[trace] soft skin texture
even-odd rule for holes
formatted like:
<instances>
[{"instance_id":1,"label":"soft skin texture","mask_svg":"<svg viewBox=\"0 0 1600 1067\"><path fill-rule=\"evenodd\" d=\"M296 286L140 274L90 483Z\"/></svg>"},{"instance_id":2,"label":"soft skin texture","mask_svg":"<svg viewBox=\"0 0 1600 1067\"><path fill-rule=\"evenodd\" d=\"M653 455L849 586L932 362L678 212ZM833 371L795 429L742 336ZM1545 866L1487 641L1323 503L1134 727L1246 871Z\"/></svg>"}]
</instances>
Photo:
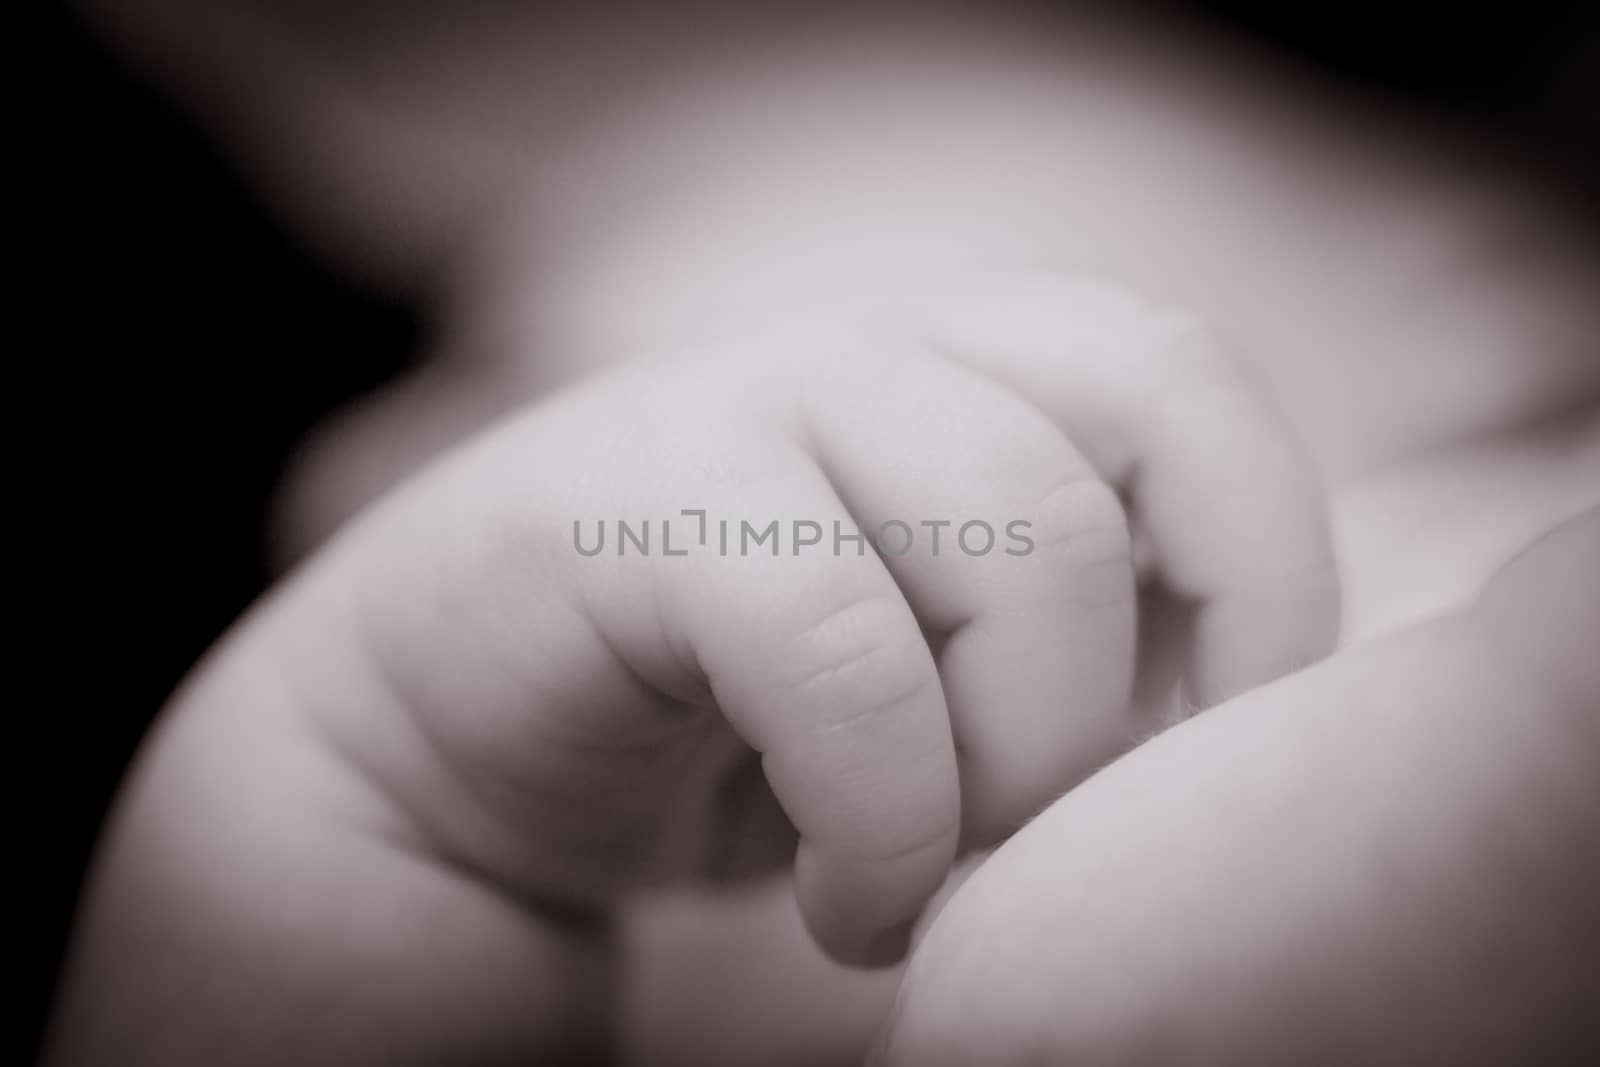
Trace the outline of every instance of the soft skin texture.
<instances>
[{"instance_id":1,"label":"soft skin texture","mask_svg":"<svg viewBox=\"0 0 1600 1067\"><path fill-rule=\"evenodd\" d=\"M622 934L630 962L623 982L625 1062L690 1067L713 1063L858 1064L890 1011L898 984L898 973L847 971L830 965L806 940L784 885L757 886L713 896L685 892L639 899ZM1395 629L1464 608L1504 563L1544 532L1597 503L1594 471L1600 470L1600 420L1591 415L1551 422L1539 429L1437 450L1346 486L1333 496L1333 519L1344 593L1344 643L1376 645ZM1578 655L1594 636L1575 629L1567 635L1579 651L1549 645L1550 655ZM1415 656L1407 669L1426 678L1430 663ZM1072 853L1074 841L1064 837L1049 846L1060 853ZM1007 995L1005 987L971 991L975 997ZM1309 967L1320 963L1309 955L1298 961ZM1573 853L1572 863L1589 862L1583 853ZM1114 898L1120 888L1107 884L1103 890ZM1574 912L1575 931L1586 918Z\"/></svg>"},{"instance_id":2,"label":"soft skin texture","mask_svg":"<svg viewBox=\"0 0 1600 1067\"><path fill-rule=\"evenodd\" d=\"M1216 322L1273 384L1331 482L1349 641L1461 604L1514 549L1593 499L1600 436L1577 450L1552 426L1597 396L1600 262L1583 228L1507 154L1377 98L1354 96L1249 47L1145 19L1007 17L989 3L950 23L930 15L937 3L807 5L784 17L752 4L625 6L355 4L98 0L84 5L138 66L171 87L303 238L347 272L418 294L436 313L437 333L420 370L334 420L308 444L278 509L285 556L300 556L429 456L598 362L667 355L679 340L806 303L877 301L886 278L996 265L1038 264L1130 282ZM856 1063L893 999L896 974L833 967L804 933L787 884L758 883L723 894L640 894L620 930L619 1027L625 1060L655 1065Z\"/></svg>"},{"instance_id":3,"label":"soft skin texture","mask_svg":"<svg viewBox=\"0 0 1600 1067\"><path fill-rule=\"evenodd\" d=\"M877 1064L1475 1064L1584 1062L1600 1041L1592 1009L1600 993L1587 947L1600 932L1600 670L1588 645L1600 630L1600 509L1560 526L1500 571L1472 607L1356 647L1173 729L1086 782L1001 847L944 907L914 956L876 1060Z\"/></svg>"},{"instance_id":4,"label":"soft skin texture","mask_svg":"<svg viewBox=\"0 0 1600 1067\"><path fill-rule=\"evenodd\" d=\"M1050 800L1163 723L1130 712L1136 637L1135 556L1120 491L1148 534L1155 573L1195 604L1186 675L1194 699L1221 700L1328 652L1337 628L1337 586L1323 496L1307 460L1265 397L1193 323L1098 285L1031 277L965 282L937 295L909 295L869 322L735 340L719 351L612 372L558 395L447 456L349 527L240 624L174 703L133 774L94 875L57 1025L52 1063L358 1062L480 1062L599 1040L609 996L603 926L622 892L672 877L709 877L780 855L796 829L795 896L813 936L838 959L883 966L904 954L911 923L944 881L960 845L997 841ZM625 554L579 555L573 522L673 516L703 507L712 519L846 524L939 519L1031 522L1035 551L974 555L921 538L907 553L795 553L784 531L780 554ZM1041 363L1065 372L1072 388L1040 389Z\"/></svg>"}]
</instances>

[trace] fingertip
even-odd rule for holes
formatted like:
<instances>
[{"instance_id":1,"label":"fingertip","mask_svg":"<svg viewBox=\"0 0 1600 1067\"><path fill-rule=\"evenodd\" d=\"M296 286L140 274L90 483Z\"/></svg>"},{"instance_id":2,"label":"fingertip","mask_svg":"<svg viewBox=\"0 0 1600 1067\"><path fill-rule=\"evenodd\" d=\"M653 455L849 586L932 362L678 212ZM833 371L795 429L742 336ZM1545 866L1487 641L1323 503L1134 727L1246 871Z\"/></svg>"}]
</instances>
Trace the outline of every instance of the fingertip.
<instances>
[{"instance_id":1,"label":"fingertip","mask_svg":"<svg viewBox=\"0 0 1600 1067\"><path fill-rule=\"evenodd\" d=\"M905 959L909 951L916 923L915 919L908 919L894 925L881 932L872 939L860 964L864 968L879 969L896 965Z\"/></svg>"},{"instance_id":2,"label":"fingertip","mask_svg":"<svg viewBox=\"0 0 1600 1067\"><path fill-rule=\"evenodd\" d=\"M802 841L795 861L795 896L804 922L818 947L834 961L846 966L871 969L893 966L905 959L921 910L942 884L954 856L954 842L934 842L889 861L863 861L832 858Z\"/></svg>"},{"instance_id":3,"label":"fingertip","mask_svg":"<svg viewBox=\"0 0 1600 1067\"><path fill-rule=\"evenodd\" d=\"M1330 655L1337 646L1341 617L1341 597L1338 576L1331 565L1292 581L1252 590L1236 590L1201 606L1197 614L1191 655L1181 683L1180 698L1190 714L1224 702L1262 684L1306 668Z\"/></svg>"}]
</instances>

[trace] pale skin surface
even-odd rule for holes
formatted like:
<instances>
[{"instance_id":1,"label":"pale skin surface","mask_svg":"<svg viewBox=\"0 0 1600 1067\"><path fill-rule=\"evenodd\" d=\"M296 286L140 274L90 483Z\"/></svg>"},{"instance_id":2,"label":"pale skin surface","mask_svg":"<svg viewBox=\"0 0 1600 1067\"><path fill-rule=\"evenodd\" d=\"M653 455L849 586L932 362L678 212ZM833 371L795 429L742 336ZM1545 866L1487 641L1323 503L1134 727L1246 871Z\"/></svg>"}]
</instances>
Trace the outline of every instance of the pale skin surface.
<instances>
[{"instance_id":1,"label":"pale skin surface","mask_svg":"<svg viewBox=\"0 0 1600 1067\"><path fill-rule=\"evenodd\" d=\"M914 48L927 59L874 82L872 53L842 62L799 58L789 79L737 68L702 91L647 94L647 105L621 104L562 145L559 165L521 170L496 155L482 168L513 194L418 198L417 203L514 203L518 226L476 223L493 241L439 239L455 227L368 193L389 174L429 175L418 159L485 160L484 154L409 149L404 167L377 165L314 187L361 191L338 202L342 229L306 223L307 233L352 235L333 254L373 278L454 277L435 370L395 389L325 436L302 469L283 527L298 552L425 455L549 384L616 356L648 354L724 327L705 311L733 292L747 309L834 301L901 273L1023 263L1113 275L1196 310L1223 327L1276 387L1335 489L1333 519L1346 589L1348 636L1381 635L1399 622L1461 604L1520 546L1594 501L1595 430L1580 417L1536 433L1516 429L1586 404L1596 384L1593 250L1571 242L1552 207L1454 153L1246 64L1226 50L1166 53L1090 32L1082 49ZM646 1062L848 1062L861 1051L893 997L895 978L836 971L805 943L784 889L737 906L669 900L643 907L621 934L634 948L624 982L624 1052ZM929 945L969 946L995 893L1026 903L1043 855L1071 858L1073 840L1042 848L1060 824L1051 815L997 864L1019 876L957 908ZM442 938L442 944L513 946L502 966L537 991L548 960L581 974L587 948L553 936L509 937L494 923ZM773 231L759 208L819 158L831 168L798 184L849 208L837 221L784 211L793 231ZM658 176L663 143L696 164L688 178L641 202L620 175ZM918 1019L956 1019L937 983L919 976L899 1017L913 1043ZM1459 644L1422 639L1439 656L1377 671L1400 688L1447 675ZM236 99L283 103L288 125L362 159L347 132L295 122L294 94L251 93ZM1343 669L1316 675L1330 706L1371 701ZM293 169L340 152L284 152L278 202L295 216ZM1326 772L1360 780L1371 753L1352 735ZM1552 930L1578 944L1593 912L1547 908ZM1033 938L1077 936L1073 919L1040 904ZM1007 1033L1036 1048L1040 1020L1010 1018L993 1032L998 1057ZM997 954L997 963L1046 986L1072 976ZM366 112L358 77L344 112L313 91L318 119ZM575 981L573 999L548 1006L554 1028L588 1011ZM947 181L922 197L905 197L906 176L937 172ZM1551 593L1550 620L1587 595L1575 582ZM802 137L791 120L760 120L764 109L822 116ZM906 123L948 81L933 127ZM1235 909L1242 889L1211 880L1218 909ZM999 988L961 993L1003 1011L1010 1001ZM710 944L724 963L682 978ZM235 62L209 84L252 77L250 63ZM458 86L473 80L406 78L380 84ZM1593 848L1593 824L1571 821L1572 840ZM1144 1010L1165 1019L1171 1006L1152 989ZM1564 722L1536 699L1524 719ZM1132 840L1147 834L1119 813L1115 825ZM1384 1029L1344 1015L1352 1035ZM1044 1019L1083 1018L1052 1002ZM1572 979L1549 958L1552 989ZM1060 1033L1061 1048L1082 1047L1083 1034ZM672 136L690 116L699 139ZM833 87L845 110L807 86ZM445 176L438 189L483 189ZM431 128L454 133L471 124L445 120ZM1229 1020L1248 1043L1252 1020ZM1275 1020L1260 1018L1262 1048Z\"/></svg>"},{"instance_id":2,"label":"pale skin surface","mask_svg":"<svg viewBox=\"0 0 1600 1067\"><path fill-rule=\"evenodd\" d=\"M904 954L912 922L945 880L959 848L990 844L1164 722L1131 709L1137 615L1134 552L1119 491L1141 516L1161 579L1196 605L1184 674L1189 700L1211 705L1326 654L1337 629L1337 583L1321 490L1307 459L1263 394L1190 322L1101 287L1041 278L970 281L867 322L735 340L724 350L601 376L538 405L423 472L338 536L245 621L176 700L124 795L92 888L58 1034L59 1063L281 1059L280 1026L304 1026L288 1045L302 1062L432 1062L525 1055L542 1047L529 1017L575 1025L607 1003L598 987L583 1001L562 982L575 937L560 938L564 911L610 912L619 890L739 867L741 844L780 857L792 840L754 784L728 793L730 774L754 758L799 840L794 895L816 941L839 960L883 966ZM575 518L676 514L689 503L717 517L879 524L927 516L1029 522L1033 551L974 554L920 540L903 554L580 555L568 539ZM378 960L405 961L394 930L415 927L418 972L393 985ZM417 996L434 1004L430 1015L378 1023ZM1070 388L1017 390L1067 366ZM538 1014L504 999L518 986L547 1003ZM385 918L373 928L346 912L361 900ZM160 976L132 983L130 959ZM240 986L204 979L215 965ZM301 996L323 1007L303 1021Z\"/></svg>"},{"instance_id":3,"label":"pale skin surface","mask_svg":"<svg viewBox=\"0 0 1600 1067\"><path fill-rule=\"evenodd\" d=\"M1503 569L1473 606L1367 643L1171 730L1065 797L985 863L950 901L917 952L875 1063L1499 1064L1584 1062L1600 1042L1593 1006L1600 991L1584 947L1600 934L1594 902L1600 891L1599 671L1589 645L1600 626L1600 509L1562 526Z\"/></svg>"}]
</instances>

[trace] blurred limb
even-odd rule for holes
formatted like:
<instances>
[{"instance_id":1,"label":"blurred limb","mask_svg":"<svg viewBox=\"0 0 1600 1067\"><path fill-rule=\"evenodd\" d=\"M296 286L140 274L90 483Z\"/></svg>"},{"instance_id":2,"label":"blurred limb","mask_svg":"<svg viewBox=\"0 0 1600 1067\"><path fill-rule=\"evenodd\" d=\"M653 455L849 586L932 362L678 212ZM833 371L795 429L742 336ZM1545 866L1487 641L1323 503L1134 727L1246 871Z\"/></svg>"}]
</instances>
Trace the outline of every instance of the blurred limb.
<instances>
[{"instance_id":1,"label":"blurred limb","mask_svg":"<svg viewBox=\"0 0 1600 1067\"><path fill-rule=\"evenodd\" d=\"M1469 609L1378 638L1176 728L1120 761L1058 802L997 852L944 908L914 957L879 1053L884 1063L1283 1063L1459 1064L1588 1062L1600 1044L1592 1007L1600 993L1587 949L1600 934L1600 671L1590 650L1600 629L1600 511L1591 510L1552 531L1502 569Z\"/></svg>"},{"instance_id":2,"label":"blurred limb","mask_svg":"<svg viewBox=\"0 0 1600 1067\"><path fill-rule=\"evenodd\" d=\"M493 418L602 364L648 357L727 331L733 322L859 305L908 282L1023 266L1115 279L1212 322L1276 389L1331 482L1350 482L1431 448L1518 426L1600 394L1600 368L1588 345L1600 331L1600 255L1570 211L1491 145L1331 87L1238 42L1161 21L1021 12L974 21L877 5L856 13L743 11L713 4L557 20L510 7L404 8L373 33L374 7L291 8L275 38L310 75L253 75L216 40L212 63L227 67L190 94L198 107L233 81L260 79L264 88L233 90L243 110L215 127L263 155L245 169L282 176L275 201L309 241L337 241L346 269L369 274L387 256L430 309L435 327L424 368L333 420L308 442L279 510L285 559L300 554L409 470Z\"/></svg>"},{"instance_id":3,"label":"blurred limb","mask_svg":"<svg viewBox=\"0 0 1600 1067\"><path fill-rule=\"evenodd\" d=\"M1586 342L1600 330L1591 294L1600 278L1592 232L1504 147L1314 77L1268 52L1173 16L1048 12L1023 3L963 16L955 4L738 5L715 0L668 4L537 5L163 0L78 0L85 21L200 120L294 231L345 271L426 301L440 317L437 354L514 383L522 398L605 361L636 357L787 305L855 300L905 276L1031 266L1116 279L1220 325L1277 385L1334 475L1366 469L1421 446L1516 422L1600 385ZM493 414L504 390L462 404L464 421Z\"/></svg>"},{"instance_id":4,"label":"blurred limb","mask_svg":"<svg viewBox=\"0 0 1600 1067\"><path fill-rule=\"evenodd\" d=\"M347 273L416 298L435 325L422 369L334 419L307 443L279 509L284 560L299 555L408 471L502 413L601 364L665 353L746 320L869 301L906 282L1023 266L1115 279L1212 322L1277 390L1330 481L1341 485L1428 449L1524 424L1600 395L1600 366L1589 345L1600 332L1600 243L1506 152L1372 97L1353 95L1227 36L1165 17L1043 12L1027 5L965 17L944 5L826 4L785 11L716 1L663 5L394 4L80 0L85 21L192 112L295 233Z\"/></svg>"},{"instance_id":5,"label":"blurred limb","mask_svg":"<svg viewBox=\"0 0 1600 1067\"><path fill-rule=\"evenodd\" d=\"M459 3L263 0L74 0L82 23L140 73L162 88L232 156L246 179L296 235L338 268L366 282L431 303L452 261L494 228L529 187L561 186L572 175L564 159L591 157L615 118L636 112L654 93L700 80L697 71L708 66L735 82L748 72L751 52L787 54L791 37L888 18L898 25L909 13L893 0L865 5L823 2L798 8L693 0L653 6L614 0L571 6L474 0ZM938 2L917 4L909 23L942 19Z\"/></svg>"},{"instance_id":6,"label":"blurred limb","mask_svg":"<svg viewBox=\"0 0 1600 1067\"><path fill-rule=\"evenodd\" d=\"M515 167L521 148L451 91L480 81L459 69L475 48L448 48L448 38L429 45L429 33L484 7L462 5L450 21L416 4L278 4L253 0L157 0L151 3L81 0L74 6L87 27L198 122L238 164L245 179L299 238L346 272L367 282L416 296L423 292L446 249L492 197L492 191Z\"/></svg>"}]
</instances>

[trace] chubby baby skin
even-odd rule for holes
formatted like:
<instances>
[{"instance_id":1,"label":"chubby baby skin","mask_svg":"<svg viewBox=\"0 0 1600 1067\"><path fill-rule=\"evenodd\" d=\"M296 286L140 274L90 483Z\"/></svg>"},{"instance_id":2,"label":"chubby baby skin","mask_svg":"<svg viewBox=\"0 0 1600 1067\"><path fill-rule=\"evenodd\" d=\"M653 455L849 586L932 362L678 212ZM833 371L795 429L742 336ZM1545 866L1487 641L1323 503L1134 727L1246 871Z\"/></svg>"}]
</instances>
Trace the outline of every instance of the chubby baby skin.
<instances>
[{"instance_id":1,"label":"chubby baby skin","mask_svg":"<svg viewBox=\"0 0 1600 1067\"><path fill-rule=\"evenodd\" d=\"M1595 943L1600 866L1593 862L1600 827L1600 672L1588 644L1600 629L1600 509L1592 508L1555 528L1502 567L1472 604L1358 645L1170 730L1081 785L1002 846L952 897L919 945L873 1062L884 1064L1558 1064L1587 1062L1600 1042L1593 1006L1599 991L1585 946Z\"/></svg>"},{"instance_id":2,"label":"chubby baby skin","mask_svg":"<svg viewBox=\"0 0 1600 1067\"><path fill-rule=\"evenodd\" d=\"M96 865L52 1036L51 1063L488 1062L595 1053L607 1040L614 963L607 920L620 893L667 879L727 877L793 860L795 895L808 929L828 954L857 965L894 963L960 850L996 841L1172 717L1133 710L1139 558L1193 610L1179 705L1213 705L1323 657L1334 645L1339 603L1322 490L1304 454L1257 385L1193 322L1104 287L1052 277L1014 277L910 295L834 328L778 329L674 360L610 372L550 397L449 454L360 516L242 620L174 699L129 780ZM622 551L585 555L579 533L601 520L677 519L687 509L757 526L806 520L829 532L817 549ZM941 551L919 536L902 553L834 539L832 532L951 521ZM1026 531L1029 551L968 552L952 534L969 519Z\"/></svg>"}]
</instances>

